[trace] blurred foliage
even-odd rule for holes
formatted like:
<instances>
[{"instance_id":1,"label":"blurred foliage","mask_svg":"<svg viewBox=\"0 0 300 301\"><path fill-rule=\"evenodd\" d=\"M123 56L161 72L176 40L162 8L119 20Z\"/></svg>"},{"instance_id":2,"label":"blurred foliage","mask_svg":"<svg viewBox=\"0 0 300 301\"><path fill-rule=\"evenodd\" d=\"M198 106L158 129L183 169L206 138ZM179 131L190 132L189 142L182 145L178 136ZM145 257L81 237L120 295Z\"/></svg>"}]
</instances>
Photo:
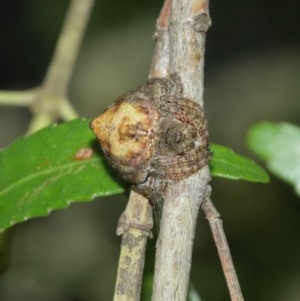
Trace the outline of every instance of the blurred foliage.
<instances>
[{"instance_id":1,"label":"blurred foliage","mask_svg":"<svg viewBox=\"0 0 300 301\"><path fill-rule=\"evenodd\" d=\"M300 128L288 123L279 123L261 122L251 127L248 136L248 145L267 165L270 171L280 178L293 186L299 197L300 195Z\"/></svg>"},{"instance_id":2,"label":"blurred foliage","mask_svg":"<svg viewBox=\"0 0 300 301\"><path fill-rule=\"evenodd\" d=\"M239 153L250 154L245 145L245 135L249 126L261 120L283 121L299 124L300 105L299 101L300 89L299 81L300 61L298 19L300 2L289 0L282 5L274 5L273 1L244 0L238 1L229 0L225 2L210 2L213 25L207 35L205 103L210 125L211 140L231 147ZM34 300L45 301L80 301L109 300L113 294L120 240L114 236L117 221L126 203L126 196L119 198L108 198L85 204L74 204L67 210L56 212L46 218L34 220L16 227L12 244L11 267L0 281L0 301ZM212 181L214 202L221 214L246 300L267 301L275 300L298 301L300 297L300 266L299 253L300 201L289 186L273 177L270 185L265 185L216 179ZM89 118L98 114L121 93L144 82L148 72L153 46L151 39L156 18L160 9L161 1L118 1L98 0L94 9L86 37L83 43L70 90L70 96L81 115ZM1 39L0 56L0 89L20 89L32 87L41 82L53 50L69 1L1 0L0 5L0 35ZM196 235L192 271L192 281L202 300L224 301L229 299L225 282L206 220L200 215ZM25 108L0 107L0 147L4 147L26 132L30 114Z\"/></svg>"}]
</instances>

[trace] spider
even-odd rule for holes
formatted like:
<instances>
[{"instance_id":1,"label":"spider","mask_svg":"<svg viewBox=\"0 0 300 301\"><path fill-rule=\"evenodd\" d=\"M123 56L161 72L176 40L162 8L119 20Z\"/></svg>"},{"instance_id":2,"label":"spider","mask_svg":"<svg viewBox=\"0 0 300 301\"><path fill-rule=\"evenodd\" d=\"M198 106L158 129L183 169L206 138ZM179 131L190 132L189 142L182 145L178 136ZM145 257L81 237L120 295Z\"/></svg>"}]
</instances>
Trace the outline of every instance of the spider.
<instances>
[{"instance_id":1,"label":"spider","mask_svg":"<svg viewBox=\"0 0 300 301\"><path fill-rule=\"evenodd\" d=\"M183 88L178 74L171 74L169 78L157 78L149 79L145 84L138 88L127 92L117 98L115 102L89 124L100 143L101 147L109 162L122 178L132 184L132 189L144 195L153 203L162 196L169 181L177 181L187 177L198 171L208 163L210 156L209 150L207 122L201 106L193 101L183 97Z\"/></svg>"}]
</instances>

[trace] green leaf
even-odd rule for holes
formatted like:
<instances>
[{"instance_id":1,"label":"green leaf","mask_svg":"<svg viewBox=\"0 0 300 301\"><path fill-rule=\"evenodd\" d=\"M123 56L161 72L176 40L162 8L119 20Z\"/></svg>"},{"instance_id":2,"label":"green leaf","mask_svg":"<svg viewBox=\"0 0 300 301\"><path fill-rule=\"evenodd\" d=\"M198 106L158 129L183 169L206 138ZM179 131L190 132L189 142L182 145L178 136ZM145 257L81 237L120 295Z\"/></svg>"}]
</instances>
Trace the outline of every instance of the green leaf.
<instances>
[{"instance_id":1,"label":"green leaf","mask_svg":"<svg viewBox=\"0 0 300 301\"><path fill-rule=\"evenodd\" d=\"M248 137L248 144L251 150L266 162L266 164L270 171L282 179L294 186L296 193L300 196L300 128L294 125L287 123L278 123L262 122L255 125L249 130Z\"/></svg>"},{"instance_id":2,"label":"green leaf","mask_svg":"<svg viewBox=\"0 0 300 301\"><path fill-rule=\"evenodd\" d=\"M201 301L201 299L199 294L196 290L192 284L190 284L188 290L188 296L187 301Z\"/></svg>"},{"instance_id":3,"label":"green leaf","mask_svg":"<svg viewBox=\"0 0 300 301\"><path fill-rule=\"evenodd\" d=\"M259 166L253 161L245 157L239 155L235 153L230 149L226 147L219 145L215 144L211 144L211 150L213 154L212 158L210 162L210 167L212 176L238 180L240 179L248 181L265 183L269 182L269 176L263 168Z\"/></svg>"},{"instance_id":4,"label":"green leaf","mask_svg":"<svg viewBox=\"0 0 300 301\"><path fill-rule=\"evenodd\" d=\"M0 231L15 224L31 218L47 215L53 210L67 207L70 203L88 201L95 197L122 193L125 188L111 175L111 171L107 165L103 154L97 151L98 147L94 147L95 137L88 125L89 121L85 119L77 119L60 125L51 126L29 136L21 137L0 153ZM213 176L260 182L268 182L268 176L264 171L252 161L236 154L231 150L222 146L213 144L212 149L214 154L210 164ZM83 157L79 155L79 151L86 148L94 150L91 156Z\"/></svg>"},{"instance_id":5,"label":"green leaf","mask_svg":"<svg viewBox=\"0 0 300 301\"><path fill-rule=\"evenodd\" d=\"M19 222L35 217L48 215L52 210L67 207L71 202L88 201L95 197L120 193L124 191L123 187L111 176L105 163L104 156L93 148L95 137L88 125L89 121L85 119L78 119L59 125L54 125L41 130L29 136L21 137L0 153L0 231ZM92 156L87 158L80 157L78 152L83 148L94 149Z\"/></svg>"}]
</instances>

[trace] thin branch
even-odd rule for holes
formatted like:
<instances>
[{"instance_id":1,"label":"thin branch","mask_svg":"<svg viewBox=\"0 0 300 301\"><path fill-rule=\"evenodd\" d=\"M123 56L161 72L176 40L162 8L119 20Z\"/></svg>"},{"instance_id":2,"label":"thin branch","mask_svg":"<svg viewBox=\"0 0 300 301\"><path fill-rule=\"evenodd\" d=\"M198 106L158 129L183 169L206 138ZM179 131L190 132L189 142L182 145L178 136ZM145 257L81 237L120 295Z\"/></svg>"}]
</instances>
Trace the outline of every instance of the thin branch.
<instances>
[{"instance_id":1,"label":"thin branch","mask_svg":"<svg viewBox=\"0 0 300 301\"><path fill-rule=\"evenodd\" d=\"M27 134L30 134L35 132L49 125L53 122L53 117L48 113L41 112L39 113L34 114L31 120L27 130Z\"/></svg>"},{"instance_id":2,"label":"thin branch","mask_svg":"<svg viewBox=\"0 0 300 301\"><path fill-rule=\"evenodd\" d=\"M165 0L165 1L162 8L159 16L157 20L157 29L165 29L167 30L168 28L170 15L172 0Z\"/></svg>"},{"instance_id":3,"label":"thin branch","mask_svg":"<svg viewBox=\"0 0 300 301\"><path fill-rule=\"evenodd\" d=\"M45 88L49 89L57 95L63 96L66 94L79 49L81 44L93 4L94 4L94 0L73 0L71 3L66 16L62 30L57 42L54 54L45 77L43 85Z\"/></svg>"},{"instance_id":4,"label":"thin branch","mask_svg":"<svg viewBox=\"0 0 300 301\"><path fill-rule=\"evenodd\" d=\"M153 226L152 207L147 199L141 195L133 191L131 191L130 197L126 208L119 220L117 232L118 235L122 235L121 251L120 253L118 270L114 297L113 301L138 301L140 298L141 287L143 274L146 245L147 240L151 232Z\"/></svg>"},{"instance_id":5,"label":"thin branch","mask_svg":"<svg viewBox=\"0 0 300 301\"><path fill-rule=\"evenodd\" d=\"M72 73L87 23L95 0L73 0L70 5L65 20L62 30L57 42L53 57L47 71L44 81L39 89L39 93L31 106L34 116L29 126L29 132L35 131L51 123L60 117L67 120L74 118L78 115L67 97L67 92Z\"/></svg>"},{"instance_id":6,"label":"thin branch","mask_svg":"<svg viewBox=\"0 0 300 301\"><path fill-rule=\"evenodd\" d=\"M0 91L0 104L24 106L29 106L34 114L29 127L28 132L30 133L50 124L60 117L65 120L69 120L78 116L74 108L66 95L71 77L87 23L95 0L72 0L66 16L62 30L58 39L54 54L50 63L44 80L41 86L34 89L30 89L26 91Z\"/></svg>"},{"instance_id":7,"label":"thin branch","mask_svg":"<svg viewBox=\"0 0 300 301\"><path fill-rule=\"evenodd\" d=\"M186 301L191 263L192 247L199 208L206 194L210 177L209 168L206 166L196 174L184 180L168 185L164 202L157 248L155 266L154 284L152 300L157 301L171 300L182 301ZM173 0L169 25L170 51L170 73L176 72L180 77L184 87L183 95L203 105L203 77L205 33L210 24L207 0Z\"/></svg>"},{"instance_id":8,"label":"thin branch","mask_svg":"<svg viewBox=\"0 0 300 301\"><path fill-rule=\"evenodd\" d=\"M60 117L64 120L71 120L77 117L78 117L78 115L74 108L74 106L69 102L71 101L62 101L60 104Z\"/></svg>"},{"instance_id":9,"label":"thin branch","mask_svg":"<svg viewBox=\"0 0 300 301\"><path fill-rule=\"evenodd\" d=\"M37 96L38 89L30 89L30 90L18 91L8 91L0 90L0 104L6 105L23 106L27 106L31 105Z\"/></svg>"},{"instance_id":10,"label":"thin branch","mask_svg":"<svg viewBox=\"0 0 300 301\"><path fill-rule=\"evenodd\" d=\"M242 301L244 300L235 269L226 237L221 219L219 213L214 206L209 196L203 202L201 207L205 214L205 215L209 222L212 233L218 252L229 291L232 301Z\"/></svg>"},{"instance_id":11,"label":"thin branch","mask_svg":"<svg viewBox=\"0 0 300 301\"><path fill-rule=\"evenodd\" d=\"M170 56L169 47L169 40L168 25L169 21L171 4L172 0L165 0L164 4L156 23L156 31L153 37L156 43L153 56L149 74L149 78L163 78L168 77L169 73L169 60Z\"/></svg>"},{"instance_id":12,"label":"thin branch","mask_svg":"<svg viewBox=\"0 0 300 301\"><path fill-rule=\"evenodd\" d=\"M118 235L123 235L122 238L121 248L115 292L114 301L121 301L125 300L136 301L140 300L141 283L144 266L146 241L147 241L149 235L141 235L138 245L128 254L128 245L129 237L133 237L134 233L137 231L136 227L131 228L129 224L134 224L134 220L138 218L135 214L140 215L139 211L148 212L148 222L146 218L144 223L152 226L148 230L152 230L153 224L152 207L147 199L133 191L131 191L127 207L120 219L117 232ZM156 45L149 74L149 78L160 77L164 77L168 76L169 66L169 51L167 26L169 14L170 5L164 5L164 6L157 21L157 30L154 36L156 41ZM129 265L125 259L125 255L130 258ZM139 206L140 210L136 210L135 206ZM162 24L166 25L163 29ZM170 3L171 0L165 1ZM129 211L133 209L133 213ZM131 221L129 220L129 216L131 217Z\"/></svg>"}]
</instances>

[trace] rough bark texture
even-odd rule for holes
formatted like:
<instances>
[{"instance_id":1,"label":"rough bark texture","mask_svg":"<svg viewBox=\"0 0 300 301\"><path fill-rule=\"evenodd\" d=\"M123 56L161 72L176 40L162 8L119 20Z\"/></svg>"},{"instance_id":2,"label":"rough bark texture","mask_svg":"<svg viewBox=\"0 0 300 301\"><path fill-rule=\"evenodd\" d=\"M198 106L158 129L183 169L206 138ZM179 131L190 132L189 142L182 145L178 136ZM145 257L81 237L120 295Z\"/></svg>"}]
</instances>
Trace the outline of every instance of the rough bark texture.
<instances>
[{"instance_id":1,"label":"rough bark texture","mask_svg":"<svg viewBox=\"0 0 300 301\"><path fill-rule=\"evenodd\" d=\"M196 223L200 205L205 197L210 177L209 168L206 166L197 173L186 179L168 186L164 202L156 255L154 283L152 301L158 301L173 300L180 301L186 300L191 265L192 249ZM184 87L183 96L196 102L203 106L203 78L204 56L205 33L210 25L210 20L208 10L208 1L196 0L172 0L171 13L169 23L169 48L170 58L169 73L176 72L180 77Z\"/></svg>"},{"instance_id":2,"label":"rough bark texture","mask_svg":"<svg viewBox=\"0 0 300 301\"><path fill-rule=\"evenodd\" d=\"M121 250L119 260L118 272L117 277L114 296L114 301L136 301L140 299L141 286L143 275L145 251L147 240L151 232L153 226L152 211L152 207L146 198L135 192L131 191L130 197L126 209L120 218L118 225L117 234L122 236Z\"/></svg>"}]
</instances>

